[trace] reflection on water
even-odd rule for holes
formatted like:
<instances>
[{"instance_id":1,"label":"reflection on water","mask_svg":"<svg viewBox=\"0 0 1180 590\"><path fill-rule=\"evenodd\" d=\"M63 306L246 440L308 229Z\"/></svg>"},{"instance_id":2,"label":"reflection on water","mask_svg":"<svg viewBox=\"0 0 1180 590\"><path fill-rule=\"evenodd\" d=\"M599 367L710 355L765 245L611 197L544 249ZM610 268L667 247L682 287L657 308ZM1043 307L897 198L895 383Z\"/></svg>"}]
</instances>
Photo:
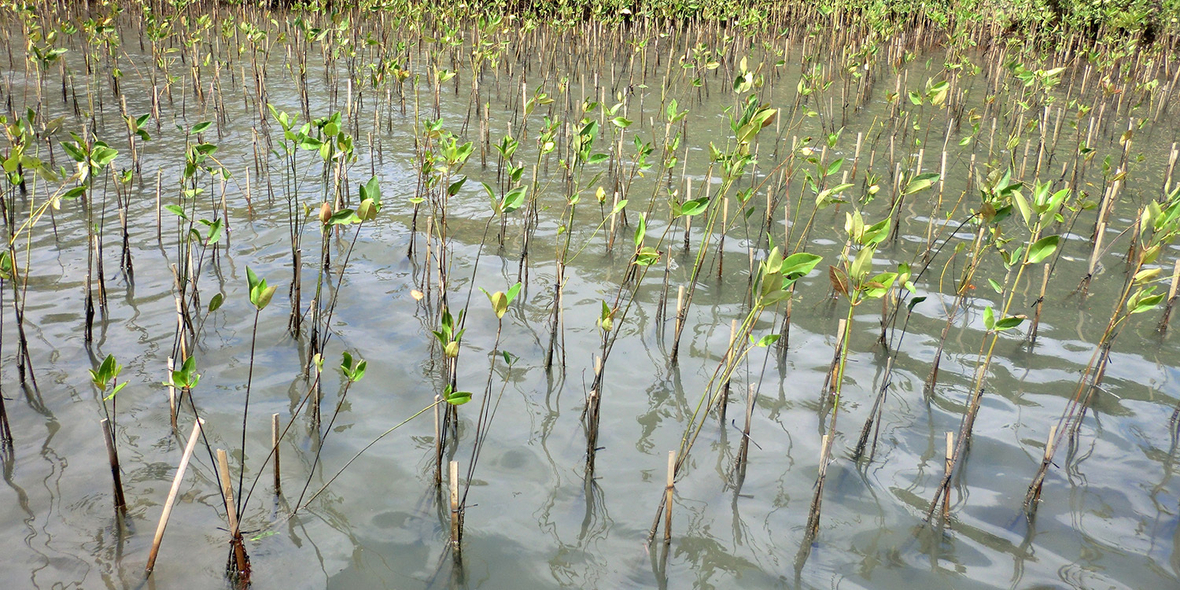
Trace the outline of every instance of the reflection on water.
<instances>
[{"instance_id":1,"label":"reflection on water","mask_svg":"<svg viewBox=\"0 0 1180 590\"><path fill-rule=\"evenodd\" d=\"M510 50L481 80L492 144L510 129L521 140L517 159L542 178L526 287L505 317L500 348L519 358L509 371L496 364L493 393L506 383L470 492L461 568L448 552L449 515L433 485L434 430L428 413L373 445L301 514L287 518L299 489L317 490L363 447L434 399L439 366L426 302L416 302L423 261L407 258L417 182L413 113L434 117L433 62L458 71L454 90L444 84L436 102L445 128L478 141L468 64L450 61L437 36L357 19L355 56L336 60L330 70L358 80L346 90L327 85L322 46L277 39L296 25L249 12L221 15L270 29L270 53L237 52L244 28L198 41L196 54L163 52L177 78L160 100L161 123L138 148L143 173L131 186L128 231L134 274L119 271L118 213L112 202L104 214L107 303L88 346L82 335L87 222L77 201L64 202L17 251L29 261L26 329L37 388L19 386L13 306L5 306L2 383L16 444L3 454L2 578L17 587L141 587L143 564L184 443L169 428L165 365L177 329L172 270L177 251L174 232L157 239L156 172L166 199L175 199L188 126L216 120L207 135L235 183L205 187L227 203L227 237L201 278L203 299L221 291L226 303L204 321L193 347L202 380L179 414L183 425L199 407L211 447L229 449L236 468L246 376L252 379L245 481L253 480L270 448L269 415L290 419L306 392L307 344L286 330L292 267L284 196L297 179L300 202L317 211L319 170L309 166L295 180L261 137L279 130L258 121L254 68L266 69L268 102L296 114L305 106L316 117L349 108L359 158L348 174L354 185L378 175L386 201L378 222L363 227L339 285L323 381L324 408L335 408L345 387L334 363L345 349L368 360L368 376L353 387L321 450L310 418L299 415L281 447L284 495L275 497L264 472L241 523L258 587L522 588L1041 587L1164 588L1178 584L1176 442L1171 426L1180 356L1174 336L1155 333L1158 311L1135 317L1121 337L1077 440L1056 455L1035 520L1025 519L1020 504L1043 452L1046 436L1072 396L1121 287L1127 241L1116 241L1144 201L1159 196L1176 128L1172 100L1123 104L1098 123L1091 162L1074 180L1076 143L1094 117L1073 112L1099 99L1072 89L1092 74L1084 64L1071 68L1056 92L1062 108L1048 108L1048 125L1028 124L1011 106L1022 86L985 46L956 57L982 66L980 74L958 76L953 109L905 106L905 94L944 74L940 46L907 41L912 61L873 57L874 90L839 76L823 96L840 98L842 85L870 97L859 110L797 97L827 56L806 36L785 47L776 36L725 40L714 31L630 30L651 44L624 52L606 41L545 28L503 36ZM797 563L819 463L823 392L845 303L832 300L824 266L797 285L785 355L756 348L733 375L725 423L709 419L676 482L672 545L644 544L664 487L666 452L676 447L728 344L730 321L744 317L753 258L765 258L764 218L777 244L785 241L784 205L767 217L761 192L746 219L733 212L720 275L707 271L687 313L679 364L670 365L674 313L658 313L666 275L670 302L688 279L705 229L692 226L689 252L663 191L705 186L710 144L729 138L731 59L715 69L688 70L697 42L765 64L760 99L784 111L761 135L759 160L740 190L774 177L800 137L829 163L840 157L859 195L872 174L884 192L863 208L867 220L885 219L893 171L924 156L923 172L938 171L945 144L945 185L902 203L898 239L881 244L876 267L921 261L931 231L947 242L916 288L928 299L914 306L888 378L878 307L866 304L854 318L838 429L827 474L820 534ZM1106 185L1102 159L1123 157L1118 135L1139 121L1122 198L1108 224L1112 244L1085 296L1071 293L1087 271L1094 212L1079 215L1052 275L1034 348L1016 334L1000 338L964 471L952 481L949 525L925 528L921 521L944 469L945 432L958 430L984 335L984 309L999 300L986 281L1005 279L999 258L988 259L947 335L934 396L923 393L965 256L954 248L975 238L959 225L979 203L969 170L1013 167L1031 182L1038 158L1043 180L1074 182L1096 201ZM564 240L565 175L555 154L533 170L542 115L576 124L584 100L621 98L629 129L607 128L632 166L632 137L648 143L662 137L662 86L688 110L676 171L627 174L628 217L612 249L595 227L610 211L586 187L571 240L582 253L564 270L562 370L545 372L557 245ZM152 584L218 587L227 552L224 504L208 452L198 451L182 483ZM483 234L490 209L479 180L501 187L494 150L484 168L473 158L448 220L453 243L451 305L462 305L471 289L504 290L520 275L522 218L509 218L503 245ZM646 233L672 262L638 286L605 375L595 470L586 478L586 436L581 419L600 346L599 311L625 280L634 226L655 194ZM109 353L125 365L115 415L128 511L115 516L99 425L103 408L87 372ZM155 63L131 10L116 19L122 90L130 114L152 112ZM63 103L51 68L44 84L43 119L63 118L55 142L87 124L82 36L61 35L73 89ZM481 396L498 323L478 293L471 296L458 383ZM119 105L104 77L94 85L96 134L120 150L117 169L131 167ZM832 264L844 246L845 204L816 211L806 246ZM280 287L258 323L253 367L250 358L254 314L246 296L246 266ZM35 79L18 61L6 71L3 92L15 113L34 105ZM800 166L773 190L793 201L793 243L812 211ZM889 378L871 463L850 460L860 429ZM367 85L384 57L413 72L401 91ZM208 99L195 96L186 73L191 55L210 55L203 80L221 71ZM477 402L460 409L460 462L469 462ZM555 98L523 119L520 86ZM42 186L11 201L20 219L46 198ZM24 49L20 24L8 15L10 46L17 55ZM780 331L782 317L766 315L753 328L758 335ZM345 258L351 233L330 241L333 264ZM362 44L368 34L393 35L407 43ZM744 437L745 393L754 392L748 438ZM1021 124L1032 145L1005 143ZM306 81L290 72L306 49ZM304 304L316 279L305 265ZM1017 298L1021 306L1036 299L1035 284ZM1165 84L1176 61L1160 56ZM1177 250L1167 250L1160 261L1169 270ZM749 462L735 462L744 438ZM99 192L114 199L113 177ZM945 223L951 201L967 195ZM320 248L311 229L304 249ZM824 136L844 129L828 149Z\"/></svg>"}]
</instances>

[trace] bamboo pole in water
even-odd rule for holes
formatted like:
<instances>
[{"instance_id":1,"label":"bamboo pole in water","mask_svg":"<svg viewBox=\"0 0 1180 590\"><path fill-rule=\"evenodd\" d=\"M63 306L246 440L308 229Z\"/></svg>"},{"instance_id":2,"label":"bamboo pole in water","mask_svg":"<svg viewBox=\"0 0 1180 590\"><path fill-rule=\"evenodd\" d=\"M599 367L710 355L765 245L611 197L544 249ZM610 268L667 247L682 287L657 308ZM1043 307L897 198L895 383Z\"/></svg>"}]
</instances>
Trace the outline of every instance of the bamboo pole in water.
<instances>
[{"instance_id":1,"label":"bamboo pole in water","mask_svg":"<svg viewBox=\"0 0 1180 590\"><path fill-rule=\"evenodd\" d=\"M948 477L953 468L954 446L954 432L948 431L945 436L945 469ZM949 516L950 494L950 486L947 486L945 492L942 511L944 520Z\"/></svg>"},{"instance_id":2,"label":"bamboo pole in water","mask_svg":"<svg viewBox=\"0 0 1180 590\"><path fill-rule=\"evenodd\" d=\"M176 390L172 380L172 374L175 369L175 362L173 357L168 357L166 365L168 373L167 375L168 393L170 408L170 424L173 431L176 431L177 427L178 401L176 394Z\"/></svg>"},{"instance_id":3,"label":"bamboo pole in water","mask_svg":"<svg viewBox=\"0 0 1180 590\"><path fill-rule=\"evenodd\" d=\"M100 421L113 479L115 502L116 509L126 510L126 505L120 470L119 461L116 448L114 442L114 432L108 419L104 419Z\"/></svg>"},{"instance_id":4,"label":"bamboo pole in water","mask_svg":"<svg viewBox=\"0 0 1180 590\"><path fill-rule=\"evenodd\" d=\"M1028 339L1030 345L1035 344L1038 333L1040 319L1047 285L1050 275L1051 265L1047 263L1043 265L1043 276L1038 298L1035 304L1034 316L1032 322L1029 332Z\"/></svg>"},{"instance_id":5,"label":"bamboo pole in water","mask_svg":"<svg viewBox=\"0 0 1180 590\"><path fill-rule=\"evenodd\" d=\"M460 550L461 528L461 516L459 502L458 461L450 461L449 466L449 488L450 492L449 496L451 519L451 540L452 548L456 553Z\"/></svg>"},{"instance_id":6,"label":"bamboo pole in water","mask_svg":"<svg viewBox=\"0 0 1180 590\"><path fill-rule=\"evenodd\" d=\"M1048 466L1052 460L1057 430L1058 426L1055 424L1051 426L1046 443L1042 461L1041 469L1038 471L1038 475L1034 480L1026 497L1025 504L1025 510L1031 512L1040 496L1045 474Z\"/></svg>"},{"instance_id":7,"label":"bamboo pole in water","mask_svg":"<svg viewBox=\"0 0 1180 590\"><path fill-rule=\"evenodd\" d=\"M1158 331L1162 333L1166 332L1172 311L1177 300L1178 290L1178 283L1180 283L1180 260L1176 260L1174 267L1165 308L1158 327Z\"/></svg>"},{"instance_id":8,"label":"bamboo pole in water","mask_svg":"<svg viewBox=\"0 0 1180 590\"><path fill-rule=\"evenodd\" d=\"M145 569L145 574L150 575L153 571L166 526L180 487L184 475L198 439L201 434L203 419L197 419L194 423L193 429L185 448L174 478L157 527Z\"/></svg>"},{"instance_id":9,"label":"bamboo pole in water","mask_svg":"<svg viewBox=\"0 0 1180 590\"><path fill-rule=\"evenodd\" d=\"M273 461L274 485L275 495L281 494L280 471L280 448L279 444L281 435L279 413L272 413L272 439Z\"/></svg>"},{"instance_id":10,"label":"bamboo pole in water","mask_svg":"<svg viewBox=\"0 0 1180 590\"><path fill-rule=\"evenodd\" d=\"M223 449L217 449L216 453L218 474L227 511L227 519L236 566L238 572L244 572L248 570L244 547L241 541L239 517L233 499L233 491L229 469L227 452Z\"/></svg>"},{"instance_id":11,"label":"bamboo pole in water","mask_svg":"<svg viewBox=\"0 0 1180 590\"><path fill-rule=\"evenodd\" d=\"M664 540L665 544L670 543L671 539L672 508L673 500L675 471L676 455L676 451L669 451L668 456L666 485L665 496L665 507Z\"/></svg>"}]
</instances>

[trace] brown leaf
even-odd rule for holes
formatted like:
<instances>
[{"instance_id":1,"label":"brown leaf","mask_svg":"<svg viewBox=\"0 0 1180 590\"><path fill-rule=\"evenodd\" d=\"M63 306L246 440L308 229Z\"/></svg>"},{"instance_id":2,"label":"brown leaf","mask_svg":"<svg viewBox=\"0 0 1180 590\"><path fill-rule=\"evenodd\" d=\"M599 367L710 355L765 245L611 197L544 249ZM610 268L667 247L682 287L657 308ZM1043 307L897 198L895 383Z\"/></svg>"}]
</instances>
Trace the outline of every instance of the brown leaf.
<instances>
[{"instance_id":1,"label":"brown leaf","mask_svg":"<svg viewBox=\"0 0 1180 590\"><path fill-rule=\"evenodd\" d=\"M849 295L849 282L844 272L834 266L829 265L829 280L833 289L847 298Z\"/></svg>"}]
</instances>

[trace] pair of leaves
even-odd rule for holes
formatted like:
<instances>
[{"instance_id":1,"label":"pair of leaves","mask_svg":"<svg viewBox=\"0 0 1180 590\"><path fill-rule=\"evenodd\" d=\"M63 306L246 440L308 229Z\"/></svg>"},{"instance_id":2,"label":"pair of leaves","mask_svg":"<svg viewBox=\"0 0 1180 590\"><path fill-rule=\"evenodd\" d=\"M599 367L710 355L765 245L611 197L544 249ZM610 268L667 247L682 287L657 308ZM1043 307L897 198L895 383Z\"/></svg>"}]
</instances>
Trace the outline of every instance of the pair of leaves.
<instances>
[{"instance_id":1,"label":"pair of leaves","mask_svg":"<svg viewBox=\"0 0 1180 590\"><path fill-rule=\"evenodd\" d=\"M996 319L994 310L991 306L987 306L984 311L984 322L985 328L989 331L994 331L998 332L1008 330L1019 326L1026 318L1022 315L1005 317L998 320Z\"/></svg>"},{"instance_id":2,"label":"pair of leaves","mask_svg":"<svg viewBox=\"0 0 1180 590\"><path fill-rule=\"evenodd\" d=\"M117 363L113 355L108 354L98 369L89 371L92 382L100 391L105 391L109 383L113 380L117 378L123 367ZM128 384L125 382L116 384L111 393L104 397L104 401L112 398Z\"/></svg>"},{"instance_id":3,"label":"pair of leaves","mask_svg":"<svg viewBox=\"0 0 1180 590\"><path fill-rule=\"evenodd\" d=\"M196 372L194 356L185 360L180 369L173 370L171 376L171 382L167 384L172 386L190 390L194 388L198 385L201 376Z\"/></svg>"},{"instance_id":4,"label":"pair of leaves","mask_svg":"<svg viewBox=\"0 0 1180 590\"><path fill-rule=\"evenodd\" d=\"M498 319L502 319L510 305L518 295L522 287L522 283L518 282L509 288L507 293L498 291L494 293L490 293L484 289L480 289L487 296Z\"/></svg>"},{"instance_id":5,"label":"pair of leaves","mask_svg":"<svg viewBox=\"0 0 1180 590\"><path fill-rule=\"evenodd\" d=\"M249 288L249 297L250 301L255 307L258 312L262 310L270 303L277 286L268 286L265 279L261 279L248 267L246 268Z\"/></svg>"},{"instance_id":6,"label":"pair of leaves","mask_svg":"<svg viewBox=\"0 0 1180 590\"><path fill-rule=\"evenodd\" d=\"M368 362L362 359L354 363L354 359L350 353L346 351L343 354L343 358L341 366L341 370L349 381L355 383L361 380L365 373Z\"/></svg>"}]
</instances>

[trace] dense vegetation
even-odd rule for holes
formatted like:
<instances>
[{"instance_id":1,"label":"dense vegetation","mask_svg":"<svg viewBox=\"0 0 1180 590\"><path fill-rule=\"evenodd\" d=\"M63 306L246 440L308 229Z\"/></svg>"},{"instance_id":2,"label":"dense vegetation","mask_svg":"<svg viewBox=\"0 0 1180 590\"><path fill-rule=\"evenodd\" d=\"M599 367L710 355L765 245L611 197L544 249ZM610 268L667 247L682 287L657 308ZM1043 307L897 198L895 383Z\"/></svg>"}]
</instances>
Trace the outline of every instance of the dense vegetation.
<instances>
[{"instance_id":1,"label":"dense vegetation","mask_svg":"<svg viewBox=\"0 0 1180 590\"><path fill-rule=\"evenodd\" d=\"M923 20L951 29L961 26L993 25L1014 33L1057 36L1079 33L1092 38L1134 36L1150 42L1162 36L1173 36L1180 32L1180 0L823 0L816 2L764 0L500 0L469 2L465 0L440 0L421 4L427 12L432 7L449 12L475 12L487 15L523 15L572 23L587 20L603 22L627 22L639 17L732 20L750 27L781 25L783 21L811 12L843 14L847 20L871 24L879 30L903 30ZM357 1L317 0L298 2L288 0L262 0L276 7L337 7ZM362 7L395 7L407 4L420 4L416 0L359 0Z\"/></svg>"}]
</instances>

